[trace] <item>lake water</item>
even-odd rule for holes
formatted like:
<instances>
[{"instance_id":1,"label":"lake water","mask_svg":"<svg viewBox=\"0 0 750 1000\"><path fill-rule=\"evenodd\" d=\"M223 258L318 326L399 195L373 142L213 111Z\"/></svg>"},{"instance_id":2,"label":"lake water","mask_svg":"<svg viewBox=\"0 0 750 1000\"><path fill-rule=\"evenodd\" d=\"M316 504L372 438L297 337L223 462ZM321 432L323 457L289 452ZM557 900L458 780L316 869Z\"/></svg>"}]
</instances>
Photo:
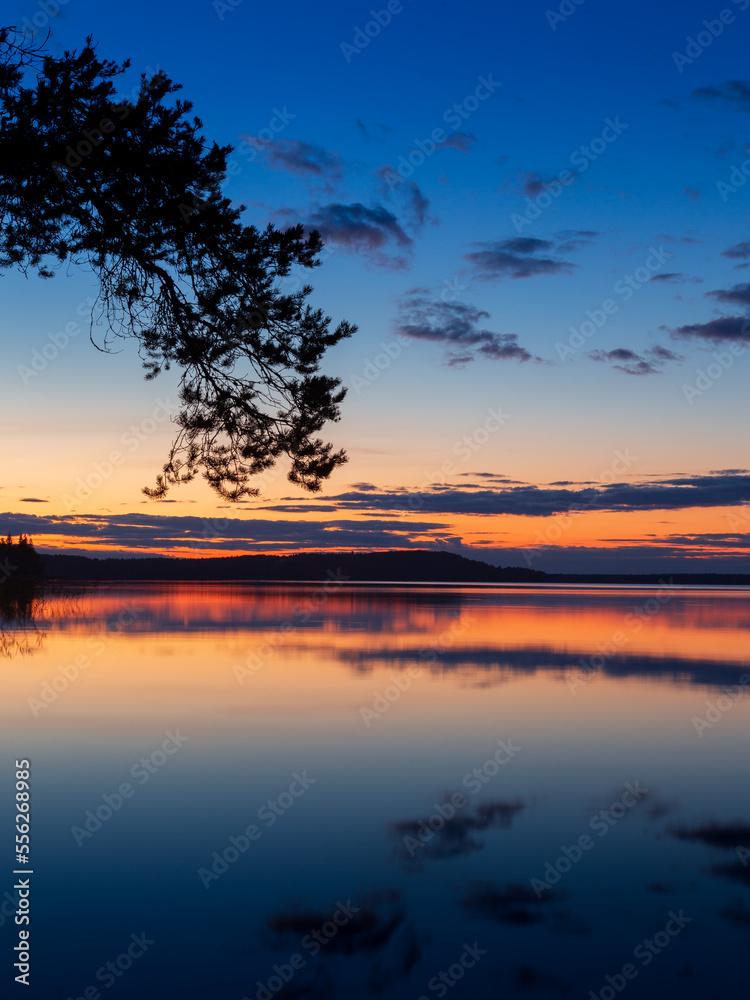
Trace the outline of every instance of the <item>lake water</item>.
<instances>
[{"instance_id":1,"label":"lake water","mask_svg":"<svg viewBox=\"0 0 750 1000\"><path fill-rule=\"evenodd\" d=\"M15 907L13 846L15 810L3 806L0 930L3 994L45 998L197 1000L466 997L730 998L746 995L750 948L750 604L748 591L684 589L350 587L331 579L326 586L133 585L86 589L47 601L34 628L6 630L3 646L3 797L12 803L15 759L31 760L31 988L14 984Z\"/></svg>"}]
</instances>

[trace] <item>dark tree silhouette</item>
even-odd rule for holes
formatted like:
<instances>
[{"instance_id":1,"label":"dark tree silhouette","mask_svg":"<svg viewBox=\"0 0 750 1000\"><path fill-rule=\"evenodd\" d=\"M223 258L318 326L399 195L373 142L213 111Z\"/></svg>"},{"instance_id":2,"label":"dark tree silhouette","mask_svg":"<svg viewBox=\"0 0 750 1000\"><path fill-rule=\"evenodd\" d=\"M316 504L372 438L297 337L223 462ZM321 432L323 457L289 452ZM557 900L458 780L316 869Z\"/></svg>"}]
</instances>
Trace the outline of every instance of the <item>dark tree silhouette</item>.
<instances>
[{"instance_id":1,"label":"dark tree silhouette","mask_svg":"<svg viewBox=\"0 0 750 1000\"><path fill-rule=\"evenodd\" d=\"M32 540L22 533L16 543L9 534L6 538L0 538L0 586L7 584L13 584L22 579L41 579L44 575L44 567L42 557L36 552Z\"/></svg>"},{"instance_id":2,"label":"dark tree silhouette","mask_svg":"<svg viewBox=\"0 0 750 1000\"><path fill-rule=\"evenodd\" d=\"M175 364L182 370L177 434L155 488L143 490L150 497L163 497L171 485L192 480L200 472L221 496L230 500L259 495L248 481L286 455L292 460L288 479L313 492L347 457L317 436L325 422L338 420L345 390L338 379L320 373L324 351L356 330L346 321L331 330L331 319L309 305L310 285L284 295L278 285L294 265L316 268L322 244L317 231L305 235L301 224L282 232L270 225L263 232L240 221L242 211L221 194L230 146L207 145L190 102L170 98L181 88L161 72L149 78L143 73L137 100L118 100L115 81L130 65L98 59L90 37L83 48L54 58L13 28L0 28L0 271L15 267L50 278L66 261L90 267L101 285L90 323L103 322L108 330L98 349L109 350L113 337L136 338L148 380Z\"/></svg>"}]
</instances>

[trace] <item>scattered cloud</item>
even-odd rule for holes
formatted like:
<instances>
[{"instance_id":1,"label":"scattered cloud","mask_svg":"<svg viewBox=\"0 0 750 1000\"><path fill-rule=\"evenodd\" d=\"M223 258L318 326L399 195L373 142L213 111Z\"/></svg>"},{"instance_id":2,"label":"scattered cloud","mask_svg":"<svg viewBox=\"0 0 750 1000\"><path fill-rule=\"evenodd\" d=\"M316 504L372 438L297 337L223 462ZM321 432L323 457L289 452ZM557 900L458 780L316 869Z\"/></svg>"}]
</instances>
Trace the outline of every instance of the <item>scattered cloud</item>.
<instances>
[{"instance_id":1,"label":"scattered cloud","mask_svg":"<svg viewBox=\"0 0 750 1000\"><path fill-rule=\"evenodd\" d=\"M480 358L491 360L542 361L519 344L517 335L498 333L485 328L483 324L489 317L489 313L468 304L458 302L448 303L438 299L430 299L422 289L412 289L399 303L400 314L395 323L395 332L401 336L441 343L453 352L448 358L448 363L454 366L461 365Z\"/></svg>"},{"instance_id":2,"label":"scattered cloud","mask_svg":"<svg viewBox=\"0 0 750 1000\"><path fill-rule=\"evenodd\" d=\"M584 230L564 230L555 234L555 239L559 241L557 252L562 253L575 252L593 243L596 238L600 235L598 231Z\"/></svg>"},{"instance_id":3,"label":"scattered cloud","mask_svg":"<svg viewBox=\"0 0 750 1000\"><path fill-rule=\"evenodd\" d=\"M382 141L389 133L393 131L392 127L381 123L375 123L367 124L358 118L356 123L360 132L367 141L371 140Z\"/></svg>"},{"instance_id":4,"label":"scattered cloud","mask_svg":"<svg viewBox=\"0 0 750 1000\"><path fill-rule=\"evenodd\" d=\"M478 514L493 515L506 514L547 517L573 510L624 512L639 510L674 510L695 508L740 506L750 503L750 470L719 470L707 474L653 478L634 482L624 482L574 489L529 484L474 490L459 488L439 489L427 488L416 495L420 515ZM414 510L414 493L403 488L366 493L350 492L327 498L345 510L365 508L370 512Z\"/></svg>"},{"instance_id":5,"label":"scattered cloud","mask_svg":"<svg viewBox=\"0 0 750 1000\"><path fill-rule=\"evenodd\" d=\"M298 140L284 139L265 140L249 135L243 135L244 141L260 152L267 166L271 169L287 172L302 178L323 180L328 182L339 181L344 177L344 167L339 154L317 145Z\"/></svg>"},{"instance_id":6,"label":"scattered cloud","mask_svg":"<svg viewBox=\"0 0 750 1000\"><path fill-rule=\"evenodd\" d=\"M655 274L649 279L653 282L659 282L667 284L681 284L690 283L695 284L702 283L702 279L698 277L690 277L680 272L672 273Z\"/></svg>"},{"instance_id":7,"label":"scattered cloud","mask_svg":"<svg viewBox=\"0 0 750 1000\"><path fill-rule=\"evenodd\" d=\"M505 182L504 189L513 189L533 199L546 192L549 185L553 183L559 184L559 178L557 174L547 173L543 174L537 171L518 171L515 176L515 184ZM578 175L578 171L568 169L567 173L575 179ZM503 158L498 162L503 162Z\"/></svg>"},{"instance_id":8,"label":"scattered cloud","mask_svg":"<svg viewBox=\"0 0 750 1000\"><path fill-rule=\"evenodd\" d=\"M665 363L672 361L683 361L684 357L661 346L657 345L646 351L641 355L627 348L617 348L610 351L596 350L588 352L588 356L598 362L608 363L618 370L630 375L639 375L658 374L662 372Z\"/></svg>"},{"instance_id":9,"label":"scattered cloud","mask_svg":"<svg viewBox=\"0 0 750 1000\"><path fill-rule=\"evenodd\" d=\"M507 277L516 279L548 274L570 274L577 265L554 255L580 248L596 234L589 231L567 231L562 236L562 242L526 237L517 237L496 242L471 244L479 249L463 255L472 267L476 278L483 281L501 280Z\"/></svg>"},{"instance_id":10,"label":"scattered cloud","mask_svg":"<svg viewBox=\"0 0 750 1000\"><path fill-rule=\"evenodd\" d=\"M414 232L417 233L423 228L428 218L429 200L422 192L415 182L409 182L405 190L410 218L410 223Z\"/></svg>"},{"instance_id":11,"label":"scattered cloud","mask_svg":"<svg viewBox=\"0 0 750 1000\"><path fill-rule=\"evenodd\" d=\"M694 98L724 105L743 112L750 113L750 81L731 80L718 86L708 86L696 89L691 93Z\"/></svg>"},{"instance_id":12,"label":"scattered cloud","mask_svg":"<svg viewBox=\"0 0 750 1000\"><path fill-rule=\"evenodd\" d=\"M750 306L750 283L742 283L734 286L727 290L717 290L706 293L706 297L710 297L722 302L746 306Z\"/></svg>"},{"instance_id":13,"label":"scattered cloud","mask_svg":"<svg viewBox=\"0 0 750 1000\"><path fill-rule=\"evenodd\" d=\"M325 241L331 243L348 252L361 253L380 266L394 268L407 268L413 240L405 231L395 214L380 204L369 207L361 203L343 204L339 202L315 207L309 214L307 226L318 230Z\"/></svg>"},{"instance_id":14,"label":"scattered cloud","mask_svg":"<svg viewBox=\"0 0 750 1000\"><path fill-rule=\"evenodd\" d=\"M750 320L740 316L722 316L703 323L685 325L669 331L675 339L702 339L717 343L729 341L740 342L750 342Z\"/></svg>"},{"instance_id":15,"label":"scattered cloud","mask_svg":"<svg viewBox=\"0 0 750 1000\"><path fill-rule=\"evenodd\" d=\"M45 536L63 537L100 548L99 555L111 554L100 550L102 546L131 551L173 550L177 554L223 554L227 551L296 551L300 548L404 548L425 547L424 535L444 531L446 526L442 522L428 521L411 522L382 518L363 520L329 520L323 522L299 518L284 520L226 518L221 521L221 531L217 532L216 524L211 520L188 515L156 515L139 513L43 516L23 513L3 513L0 518L3 534L31 534L39 548L46 549ZM206 539L206 527L211 527L212 539Z\"/></svg>"},{"instance_id":16,"label":"scattered cloud","mask_svg":"<svg viewBox=\"0 0 750 1000\"><path fill-rule=\"evenodd\" d=\"M452 133L442 142L437 147L441 149L445 148L454 149L462 153L468 153L477 140L473 134L460 131L456 131Z\"/></svg>"},{"instance_id":17,"label":"scattered cloud","mask_svg":"<svg viewBox=\"0 0 750 1000\"><path fill-rule=\"evenodd\" d=\"M732 259L736 259L745 260L750 259L750 241L746 241L735 244L726 250L722 252L722 256Z\"/></svg>"}]
</instances>

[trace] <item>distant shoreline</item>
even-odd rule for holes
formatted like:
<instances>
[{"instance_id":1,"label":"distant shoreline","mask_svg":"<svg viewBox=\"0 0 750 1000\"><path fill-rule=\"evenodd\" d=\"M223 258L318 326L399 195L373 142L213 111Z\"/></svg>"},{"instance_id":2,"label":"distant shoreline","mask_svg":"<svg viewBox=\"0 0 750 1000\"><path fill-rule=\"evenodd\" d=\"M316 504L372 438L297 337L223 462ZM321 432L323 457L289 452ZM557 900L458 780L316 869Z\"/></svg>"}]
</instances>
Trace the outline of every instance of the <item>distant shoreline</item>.
<instances>
[{"instance_id":1,"label":"distant shoreline","mask_svg":"<svg viewBox=\"0 0 750 1000\"><path fill-rule=\"evenodd\" d=\"M300 553L276 556L258 555L192 558L148 557L111 557L99 559L82 556L42 555L47 579L68 582L191 582L302 586L307 585L448 587L526 586L532 588L574 586L652 587L667 584L680 587L750 588L750 573L687 573L609 574L585 573L555 574L517 567L496 567L455 554L428 550L401 550L371 553Z\"/></svg>"}]
</instances>

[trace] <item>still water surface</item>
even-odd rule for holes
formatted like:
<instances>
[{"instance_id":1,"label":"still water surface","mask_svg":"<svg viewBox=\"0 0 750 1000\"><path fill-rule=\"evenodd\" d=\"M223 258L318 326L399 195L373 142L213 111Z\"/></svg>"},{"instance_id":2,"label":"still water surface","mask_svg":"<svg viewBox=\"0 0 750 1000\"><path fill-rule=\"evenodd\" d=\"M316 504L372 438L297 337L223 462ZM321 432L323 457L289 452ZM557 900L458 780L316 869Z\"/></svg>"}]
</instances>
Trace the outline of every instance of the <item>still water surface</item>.
<instances>
[{"instance_id":1,"label":"still water surface","mask_svg":"<svg viewBox=\"0 0 750 1000\"><path fill-rule=\"evenodd\" d=\"M116 585L49 600L32 629L7 628L3 645L3 796L11 802L14 759L32 760L32 987L13 983L13 815L3 806L0 935L3 990L45 1000L87 997L197 1000L468 997L732 998L746 995L750 937L750 593L740 590L352 587L330 582L327 588L241 585Z\"/></svg>"}]
</instances>

